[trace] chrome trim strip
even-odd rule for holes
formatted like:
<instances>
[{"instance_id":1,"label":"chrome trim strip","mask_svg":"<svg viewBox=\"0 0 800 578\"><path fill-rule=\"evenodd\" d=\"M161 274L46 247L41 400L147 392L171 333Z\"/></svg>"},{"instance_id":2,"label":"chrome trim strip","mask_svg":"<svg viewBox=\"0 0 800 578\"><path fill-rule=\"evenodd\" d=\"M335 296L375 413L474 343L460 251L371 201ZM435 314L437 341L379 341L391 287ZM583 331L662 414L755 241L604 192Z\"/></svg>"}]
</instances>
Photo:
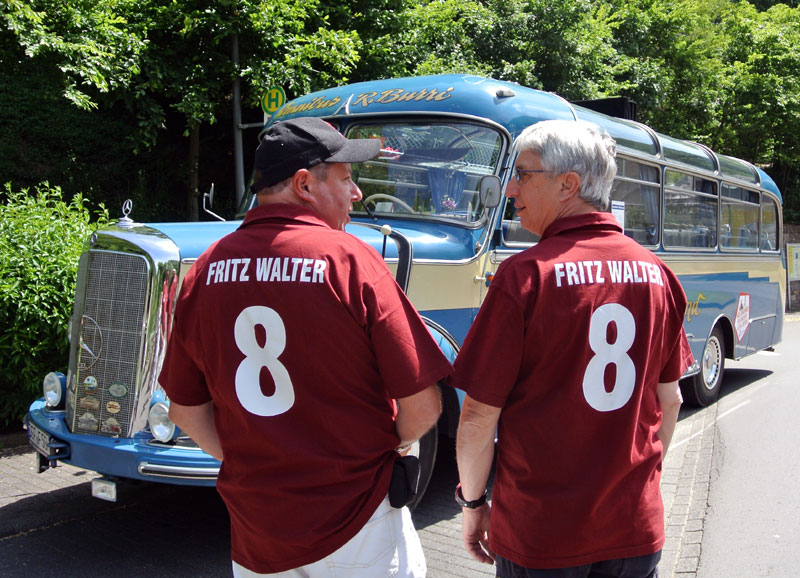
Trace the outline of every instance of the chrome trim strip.
<instances>
[{"instance_id":1,"label":"chrome trim strip","mask_svg":"<svg viewBox=\"0 0 800 578\"><path fill-rule=\"evenodd\" d=\"M157 464L151 464L147 462L140 462L137 469L141 475L159 477L181 479L204 479L209 480L218 478L220 468L194 468L178 466L172 466Z\"/></svg>"},{"instance_id":2,"label":"chrome trim strip","mask_svg":"<svg viewBox=\"0 0 800 578\"><path fill-rule=\"evenodd\" d=\"M772 314L768 314L756 317L751 317L748 324L752 324L756 322L763 321L770 319L777 319L777 315L773 313Z\"/></svg>"}]
</instances>

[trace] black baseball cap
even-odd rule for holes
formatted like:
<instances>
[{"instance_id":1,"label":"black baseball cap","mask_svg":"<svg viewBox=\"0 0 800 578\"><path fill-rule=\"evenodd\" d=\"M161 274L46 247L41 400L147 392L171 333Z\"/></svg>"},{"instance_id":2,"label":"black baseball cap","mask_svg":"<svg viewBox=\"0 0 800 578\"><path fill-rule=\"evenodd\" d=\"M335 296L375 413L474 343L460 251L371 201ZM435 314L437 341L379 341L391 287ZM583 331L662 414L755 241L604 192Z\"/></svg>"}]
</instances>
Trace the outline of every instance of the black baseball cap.
<instances>
[{"instance_id":1,"label":"black baseball cap","mask_svg":"<svg viewBox=\"0 0 800 578\"><path fill-rule=\"evenodd\" d=\"M274 185L292 176L300 169L309 168L324 162L337 163L363 162L377 156L382 142L378 139L347 139L326 121L316 117L300 117L277 122L269 127L264 134L255 154L255 170L259 173L258 180L251 185L251 190L257 192L265 187Z\"/></svg>"}]
</instances>

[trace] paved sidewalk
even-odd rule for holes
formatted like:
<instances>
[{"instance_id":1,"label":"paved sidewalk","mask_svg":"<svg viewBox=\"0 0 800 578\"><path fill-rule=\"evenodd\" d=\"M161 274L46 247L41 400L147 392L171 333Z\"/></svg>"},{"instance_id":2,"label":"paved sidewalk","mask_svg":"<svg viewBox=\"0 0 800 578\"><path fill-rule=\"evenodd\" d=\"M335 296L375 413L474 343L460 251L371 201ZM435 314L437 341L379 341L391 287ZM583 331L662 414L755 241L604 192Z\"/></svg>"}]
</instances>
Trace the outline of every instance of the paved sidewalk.
<instances>
[{"instance_id":1,"label":"paved sidewalk","mask_svg":"<svg viewBox=\"0 0 800 578\"><path fill-rule=\"evenodd\" d=\"M664 464L661 487L666 519L666 540L659 569L661 578L694 578L699 564L705 516L708 504L709 488L713 462L716 433L717 403L705 408L685 408L681 410L677 427Z\"/></svg>"}]
</instances>

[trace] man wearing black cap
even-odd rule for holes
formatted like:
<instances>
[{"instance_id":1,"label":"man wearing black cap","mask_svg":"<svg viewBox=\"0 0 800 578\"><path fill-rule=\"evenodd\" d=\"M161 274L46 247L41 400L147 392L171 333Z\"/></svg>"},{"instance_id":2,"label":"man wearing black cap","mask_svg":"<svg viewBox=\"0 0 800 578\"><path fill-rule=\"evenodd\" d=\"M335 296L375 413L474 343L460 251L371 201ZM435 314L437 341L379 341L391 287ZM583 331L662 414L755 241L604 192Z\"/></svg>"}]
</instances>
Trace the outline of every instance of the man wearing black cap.
<instances>
[{"instance_id":1,"label":"man wearing black cap","mask_svg":"<svg viewBox=\"0 0 800 578\"><path fill-rule=\"evenodd\" d=\"M452 369L376 251L343 231L353 204L362 194L351 178L350 163L367 161L379 152L380 140L347 140L329 124L317 118L299 118L276 123L269 128L256 152L254 189L259 205L249 211L239 229L211 246L196 262L183 282L160 380L171 401L170 417L207 452L222 461L217 487L231 516L233 572L236 577L268 575L321 577L425 576L425 559L407 508L393 509L386 498L398 449L423 436L436 421L442 408L436 383Z\"/></svg>"}]
</instances>

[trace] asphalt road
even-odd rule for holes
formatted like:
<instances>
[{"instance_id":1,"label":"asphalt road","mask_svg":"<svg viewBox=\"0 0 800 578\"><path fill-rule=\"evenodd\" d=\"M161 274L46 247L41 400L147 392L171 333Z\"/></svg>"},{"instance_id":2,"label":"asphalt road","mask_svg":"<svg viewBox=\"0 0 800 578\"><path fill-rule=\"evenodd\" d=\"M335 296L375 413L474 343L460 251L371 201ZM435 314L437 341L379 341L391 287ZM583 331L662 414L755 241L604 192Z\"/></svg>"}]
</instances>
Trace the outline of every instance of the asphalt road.
<instances>
[{"instance_id":1,"label":"asphalt road","mask_svg":"<svg viewBox=\"0 0 800 578\"><path fill-rule=\"evenodd\" d=\"M718 407L716 425L717 439L700 564L697 578L740 578L763 577L794 578L800 575L800 500L798 496L800 473L798 416L800 412L800 322L794 317L784 326L784 342L773 352L759 353L731 366L735 368L728 372Z\"/></svg>"}]
</instances>

